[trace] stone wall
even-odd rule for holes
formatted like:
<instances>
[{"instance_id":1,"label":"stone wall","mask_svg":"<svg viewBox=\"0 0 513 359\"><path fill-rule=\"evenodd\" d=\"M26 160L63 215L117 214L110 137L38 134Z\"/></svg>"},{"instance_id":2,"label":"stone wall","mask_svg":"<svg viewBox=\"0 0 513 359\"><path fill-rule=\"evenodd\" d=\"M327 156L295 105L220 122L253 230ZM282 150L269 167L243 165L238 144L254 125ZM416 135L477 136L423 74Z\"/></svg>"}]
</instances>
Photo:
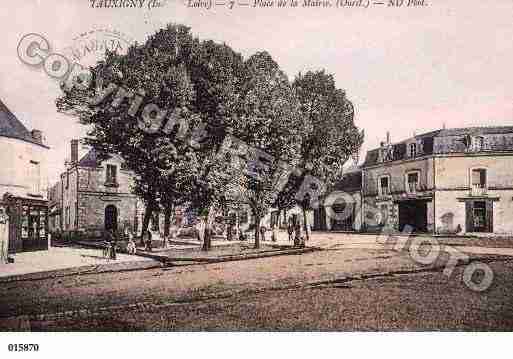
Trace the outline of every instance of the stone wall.
<instances>
[{"instance_id":1,"label":"stone wall","mask_svg":"<svg viewBox=\"0 0 513 359\"><path fill-rule=\"evenodd\" d=\"M122 195L114 196L97 193L79 192L79 201L78 228L81 229L91 231L95 230L100 231L104 229L105 223L105 210L108 205L113 205L117 208L118 216L118 229L122 229L126 225L130 226L130 228L133 228L136 215L136 208L137 198L132 195Z\"/></svg>"}]
</instances>

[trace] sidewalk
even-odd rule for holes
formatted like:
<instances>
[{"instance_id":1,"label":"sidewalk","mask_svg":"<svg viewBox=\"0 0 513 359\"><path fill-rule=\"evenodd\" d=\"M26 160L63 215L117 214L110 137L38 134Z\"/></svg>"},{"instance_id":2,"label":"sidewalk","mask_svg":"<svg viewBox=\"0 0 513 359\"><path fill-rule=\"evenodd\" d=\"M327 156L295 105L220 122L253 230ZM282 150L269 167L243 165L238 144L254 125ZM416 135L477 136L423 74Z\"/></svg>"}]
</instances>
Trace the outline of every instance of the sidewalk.
<instances>
[{"instance_id":1,"label":"sidewalk","mask_svg":"<svg viewBox=\"0 0 513 359\"><path fill-rule=\"evenodd\" d=\"M116 269L120 270L132 268L160 266L160 263L148 258L137 256L133 256L122 254L118 254L116 260L105 259L102 255L102 251L98 249L75 248L65 247L52 247L46 251L25 252L14 255L14 263L8 264L0 264L0 281L23 279L27 275L34 277L42 277L54 275L58 272L65 270L64 273L79 272L95 269L102 271Z\"/></svg>"}]
</instances>

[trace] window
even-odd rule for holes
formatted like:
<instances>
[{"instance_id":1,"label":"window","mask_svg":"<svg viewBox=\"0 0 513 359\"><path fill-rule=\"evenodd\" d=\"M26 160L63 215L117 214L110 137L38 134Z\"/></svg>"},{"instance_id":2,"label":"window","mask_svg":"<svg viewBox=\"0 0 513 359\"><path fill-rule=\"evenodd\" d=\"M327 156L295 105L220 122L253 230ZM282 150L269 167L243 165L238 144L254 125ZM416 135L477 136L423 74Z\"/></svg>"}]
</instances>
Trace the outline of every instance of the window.
<instances>
[{"instance_id":1,"label":"window","mask_svg":"<svg viewBox=\"0 0 513 359\"><path fill-rule=\"evenodd\" d=\"M117 184L117 166L113 165L107 164L106 171L106 184Z\"/></svg>"},{"instance_id":2,"label":"window","mask_svg":"<svg viewBox=\"0 0 513 359\"><path fill-rule=\"evenodd\" d=\"M479 136L480 137L475 137L473 142L474 146L474 150L477 151L482 151L484 148L484 138Z\"/></svg>"},{"instance_id":3,"label":"window","mask_svg":"<svg viewBox=\"0 0 513 359\"><path fill-rule=\"evenodd\" d=\"M471 195L477 196L486 195L487 187L487 174L486 169L473 169L471 173Z\"/></svg>"},{"instance_id":4,"label":"window","mask_svg":"<svg viewBox=\"0 0 513 359\"><path fill-rule=\"evenodd\" d=\"M69 171L67 171L66 174L66 189L70 188L69 187Z\"/></svg>"},{"instance_id":5,"label":"window","mask_svg":"<svg viewBox=\"0 0 513 359\"><path fill-rule=\"evenodd\" d=\"M417 144L415 143L411 143L409 146L409 157L411 158L415 158L417 155Z\"/></svg>"},{"instance_id":6,"label":"window","mask_svg":"<svg viewBox=\"0 0 513 359\"><path fill-rule=\"evenodd\" d=\"M379 225L387 225L388 221L388 205L384 204L380 206L380 223L377 224Z\"/></svg>"},{"instance_id":7,"label":"window","mask_svg":"<svg viewBox=\"0 0 513 359\"><path fill-rule=\"evenodd\" d=\"M384 176L379 179L379 193L381 196L385 196L390 194L389 181L389 180L388 176Z\"/></svg>"},{"instance_id":8,"label":"window","mask_svg":"<svg viewBox=\"0 0 513 359\"><path fill-rule=\"evenodd\" d=\"M486 188L486 169L473 169L472 172L472 187L475 188L481 189Z\"/></svg>"},{"instance_id":9,"label":"window","mask_svg":"<svg viewBox=\"0 0 513 359\"><path fill-rule=\"evenodd\" d=\"M474 231L483 231L486 227L486 203L481 201L477 202L478 201L474 202L473 215L473 221Z\"/></svg>"},{"instance_id":10,"label":"window","mask_svg":"<svg viewBox=\"0 0 513 359\"><path fill-rule=\"evenodd\" d=\"M29 177L31 185L30 188L30 194L37 195L41 194L40 193L40 162L30 161L29 168Z\"/></svg>"},{"instance_id":11,"label":"window","mask_svg":"<svg viewBox=\"0 0 513 359\"><path fill-rule=\"evenodd\" d=\"M419 173L417 172L407 173L407 192L410 193L416 193L419 188Z\"/></svg>"}]
</instances>

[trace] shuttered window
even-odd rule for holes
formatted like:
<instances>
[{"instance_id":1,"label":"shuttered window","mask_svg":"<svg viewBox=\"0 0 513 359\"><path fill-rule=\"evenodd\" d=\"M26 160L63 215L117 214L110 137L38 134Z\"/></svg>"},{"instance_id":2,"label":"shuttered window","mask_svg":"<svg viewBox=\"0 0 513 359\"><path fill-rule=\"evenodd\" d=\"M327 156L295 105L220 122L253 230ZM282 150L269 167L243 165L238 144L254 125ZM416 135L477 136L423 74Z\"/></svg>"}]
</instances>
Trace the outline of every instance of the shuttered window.
<instances>
[{"instance_id":1,"label":"shuttered window","mask_svg":"<svg viewBox=\"0 0 513 359\"><path fill-rule=\"evenodd\" d=\"M486 170L484 169L476 169L472 170L472 185L473 187L484 188L486 187Z\"/></svg>"}]
</instances>

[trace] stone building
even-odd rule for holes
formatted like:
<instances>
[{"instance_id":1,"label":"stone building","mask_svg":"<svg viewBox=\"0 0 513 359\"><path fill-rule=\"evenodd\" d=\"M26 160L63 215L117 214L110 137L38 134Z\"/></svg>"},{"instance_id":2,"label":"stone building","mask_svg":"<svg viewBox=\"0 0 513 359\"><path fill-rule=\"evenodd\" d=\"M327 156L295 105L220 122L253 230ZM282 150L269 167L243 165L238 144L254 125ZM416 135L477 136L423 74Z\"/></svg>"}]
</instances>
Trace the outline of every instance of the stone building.
<instances>
[{"instance_id":1,"label":"stone building","mask_svg":"<svg viewBox=\"0 0 513 359\"><path fill-rule=\"evenodd\" d=\"M391 143L389 138L378 148L368 152L363 167L363 178L362 182L364 223L365 230L372 231L386 227L400 231L410 228L417 232L466 234L470 233L507 234L513 233L513 154L513 127L483 127L477 128L443 129L416 136L397 143Z\"/></svg>"},{"instance_id":2,"label":"stone building","mask_svg":"<svg viewBox=\"0 0 513 359\"><path fill-rule=\"evenodd\" d=\"M137 197L131 193L131 187L133 180L133 176L131 172L125 169L122 159L116 155L110 155L106 160L101 160L94 149L89 150L86 155L78 160L78 140L71 140L71 159L66 165L66 170L60 177L60 183L52 187L52 203L55 207L54 213L58 213L59 219L55 220L63 232L76 231L84 232L90 237L100 237L105 230L120 230L127 226L133 229L137 227L137 222L140 215L140 204Z\"/></svg>"},{"instance_id":3,"label":"stone building","mask_svg":"<svg viewBox=\"0 0 513 359\"><path fill-rule=\"evenodd\" d=\"M1 100L0 103L0 161L1 165L0 174L0 211L9 213L9 251L14 252L47 249L47 219L48 215L47 204L47 165L46 158L49 148L44 144L42 132L37 130L29 131L6 106Z\"/></svg>"},{"instance_id":4,"label":"stone building","mask_svg":"<svg viewBox=\"0 0 513 359\"><path fill-rule=\"evenodd\" d=\"M349 169L328 193L328 195L320 201L320 205L314 210L313 230L324 231L337 231L354 232L362 230L362 213L361 209L362 203L362 170L359 166Z\"/></svg>"}]
</instances>

